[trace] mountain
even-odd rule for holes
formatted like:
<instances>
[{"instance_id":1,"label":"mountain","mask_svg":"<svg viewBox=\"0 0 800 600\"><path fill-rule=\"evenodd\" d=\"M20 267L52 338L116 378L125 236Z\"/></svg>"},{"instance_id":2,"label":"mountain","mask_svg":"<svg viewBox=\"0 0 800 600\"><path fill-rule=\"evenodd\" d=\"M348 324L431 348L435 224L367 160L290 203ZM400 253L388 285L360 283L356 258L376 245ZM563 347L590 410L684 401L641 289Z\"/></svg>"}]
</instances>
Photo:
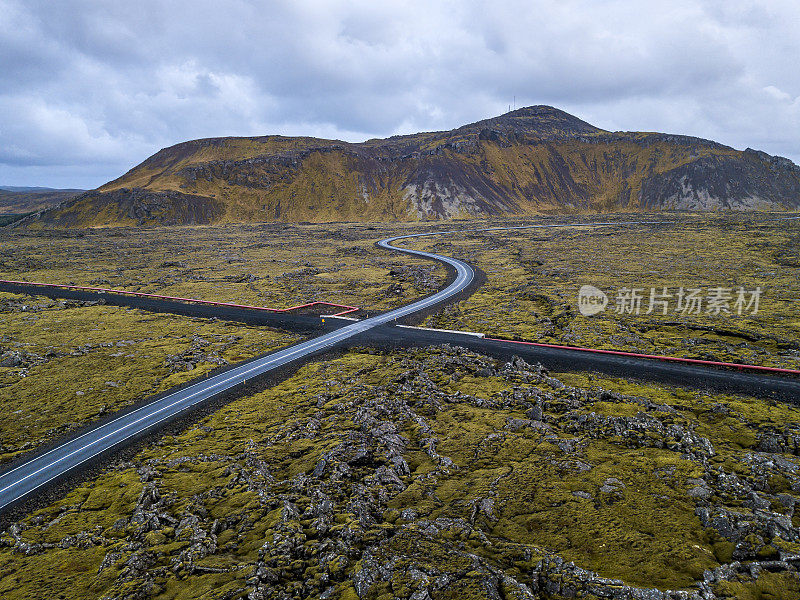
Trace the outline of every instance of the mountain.
<instances>
[{"instance_id":1,"label":"mountain","mask_svg":"<svg viewBox=\"0 0 800 600\"><path fill-rule=\"evenodd\" d=\"M85 190L77 189L61 189L33 187L0 186L0 215L20 215L43 210L55 206L63 201L85 192Z\"/></svg>"},{"instance_id":2,"label":"mountain","mask_svg":"<svg viewBox=\"0 0 800 600\"><path fill-rule=\"evenodd\" d=\"M68 189L33 186L4 186L0 185L0 190L3 190L13 192L79 192L87 191L82 189Z\"/></svg>"},{"instance_id":3,"label":"mountain","mask_svg":"<svg viewBox=\"0 0 800 600\"><path fill-rule=\"evenodd\" d=\"M450 131L421 133L353 143L304 137L267 136L192 140L162 150L117 179L27 220L29 226L75 226L279 221L390 221L533 214L548 211L603 210L797 208L800 203L800 168L787 159L752 150L739 151L715 142L688 136L637 132L607 132L551 106L530 106Z\"/></svg>"}]
</instances>

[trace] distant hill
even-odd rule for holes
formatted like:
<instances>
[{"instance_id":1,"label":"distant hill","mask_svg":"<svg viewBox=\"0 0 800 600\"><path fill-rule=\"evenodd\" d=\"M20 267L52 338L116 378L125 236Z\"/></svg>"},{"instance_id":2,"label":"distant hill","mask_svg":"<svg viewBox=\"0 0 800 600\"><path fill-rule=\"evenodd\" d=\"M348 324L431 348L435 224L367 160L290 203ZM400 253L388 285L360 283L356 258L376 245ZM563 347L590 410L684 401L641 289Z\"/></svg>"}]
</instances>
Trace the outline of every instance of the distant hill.
<instances>
[{"instance_id":1,"label":"distant hill","mask_svg":"<svg viewBox=\"0 0 800 600\"><path fill-rule=\"evenodd\" d=\"M607 132L551 106L532 106L449 131L422 133L354 143L303 137L270 136L239 138L212 138L186 142L161 150L116 180L25 221L30 226L79 226L281 221L394 221L533 214L554 211L611 211L620 210L797 208L800 203L800 168L787 159L749 149L741 151L701 138L659 133Z\"/></svg>"},{"instance_id":2,"label":"distant hill","mask_svg":"<svg viewBox=\"0 0 800 600\"><path fill-rule=\"evenodd\" d=\"M74 192L79 193L87 190L81 189L55 188L32 186L34 187L22 186L6 186L0 185L0 190L15 192Z\"/></svg>"},{"instance_id":3,"label":"distant hill","mask_svg":"<svg viewBox=\"0 0 800 600\"><path fill-rule=\"evenodd\" d=\"M87 191L80 189L58 189L38 187L28 187L0 186L0 215L21 215L43 210L53 207L66 200L74 197Z\"/></svg>"}]
</instances>

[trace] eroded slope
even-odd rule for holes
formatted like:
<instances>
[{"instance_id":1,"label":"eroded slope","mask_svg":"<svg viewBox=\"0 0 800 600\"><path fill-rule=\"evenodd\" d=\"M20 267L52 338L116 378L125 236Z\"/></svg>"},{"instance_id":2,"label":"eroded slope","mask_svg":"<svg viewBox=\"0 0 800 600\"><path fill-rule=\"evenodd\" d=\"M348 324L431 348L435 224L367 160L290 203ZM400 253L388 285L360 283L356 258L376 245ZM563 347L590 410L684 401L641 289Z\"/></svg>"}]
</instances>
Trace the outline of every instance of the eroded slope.
<instances>
[{"instance_id":1,"label":"eroded slope","mask_svg":"<svg viewBox=\"0 0 800 600\"><path fill-rule=\"evenodd\" d=\"M609 211L613 210L797 208L800 197L800 168L787 159L748 149L741 151L701 138L655 133L607 132L551 106L531 106L449 131L422 133L356 143L311 138L274 136L193 140L164 149L117 179L24 223L29 227L69 227L271 221L342 221L381 222L539 214L548 211Z\"/></svg>"}]
</instances>

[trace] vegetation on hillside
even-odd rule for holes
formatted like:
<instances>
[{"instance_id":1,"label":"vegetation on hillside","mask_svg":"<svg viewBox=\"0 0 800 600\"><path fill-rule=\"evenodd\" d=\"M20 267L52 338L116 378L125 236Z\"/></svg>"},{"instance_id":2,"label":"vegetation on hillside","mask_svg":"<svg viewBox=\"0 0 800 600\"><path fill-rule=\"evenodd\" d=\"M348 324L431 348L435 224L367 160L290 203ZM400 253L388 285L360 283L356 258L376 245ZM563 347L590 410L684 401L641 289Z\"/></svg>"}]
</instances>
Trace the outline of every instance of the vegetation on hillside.
<instances>
[{"instance_id":1,"label":"vegetation on hillside","mask_svg":"<svg viewBox=\"0 0 800 600\"><path fill-rule=\"evenodd\" d=\"M254 222L410 221L467 217L518 216L558 211L591 211L742 208L797 208L800 201L800 169L789 160L748 149L740 151L700 138L653 133L605 132L553 107L533 106L453 130L400 136L356 144L332 140L275 136L244 138L213 138L186 142L160 151L118 179L25 223L29 227L86 227L90 226Z\"/></svg>"}]
</instances>

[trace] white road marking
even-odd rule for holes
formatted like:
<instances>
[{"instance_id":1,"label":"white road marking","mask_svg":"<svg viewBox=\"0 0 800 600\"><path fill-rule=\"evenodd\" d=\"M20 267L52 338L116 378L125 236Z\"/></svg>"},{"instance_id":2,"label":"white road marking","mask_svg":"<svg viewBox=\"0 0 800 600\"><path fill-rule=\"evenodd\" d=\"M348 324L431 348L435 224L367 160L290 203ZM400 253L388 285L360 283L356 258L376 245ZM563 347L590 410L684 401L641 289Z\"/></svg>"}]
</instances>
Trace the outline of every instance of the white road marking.
<instances>
[{"instance_id":1,"label":"white road marking","mask_svg":"<svg viewBox=\"0 0 800 600\"><path fill-rule=\"evenodd\" d=\"M603 226L662 223L663 222L641 222L550 224L430 232L391 237L379 241L378 245L383 248L424 257L443 262L456 270L456 279L443 290L404 307L345 326L335 331L276 352L272 355L258 359L255 365L251 362L164 397L83 434L1 475L0 482L19 470L33 466L52 454L74 444L87 436L99 433L120 420L128 419L140 412L146 413L132 421L50 462L0 489L0 494L8 491L35 476L143 421L149 421L161 413L181 404L180 410L172 411L155 421L151 422L120 439L67 466L44 481L3 502L1 508L17 500L101 453L146 430L215 394L217 389L222 386L221 392L235 385L224 385L237 380L245 382L249 374L257 371L256 375L268 372L273 364L281 365L290 362L290 358L299 354L303 355L326 348L355 335L426 308L463 290L474 280L474 271L471 266L460 260L422 251L392 246L392 242L404 239L448 234L508 230L517 230L550 227ZM151 409L173 397L179 398L155 410ZM183 395L196 387L200 389L187 396Z\"/></svg>"}]
</instances>

